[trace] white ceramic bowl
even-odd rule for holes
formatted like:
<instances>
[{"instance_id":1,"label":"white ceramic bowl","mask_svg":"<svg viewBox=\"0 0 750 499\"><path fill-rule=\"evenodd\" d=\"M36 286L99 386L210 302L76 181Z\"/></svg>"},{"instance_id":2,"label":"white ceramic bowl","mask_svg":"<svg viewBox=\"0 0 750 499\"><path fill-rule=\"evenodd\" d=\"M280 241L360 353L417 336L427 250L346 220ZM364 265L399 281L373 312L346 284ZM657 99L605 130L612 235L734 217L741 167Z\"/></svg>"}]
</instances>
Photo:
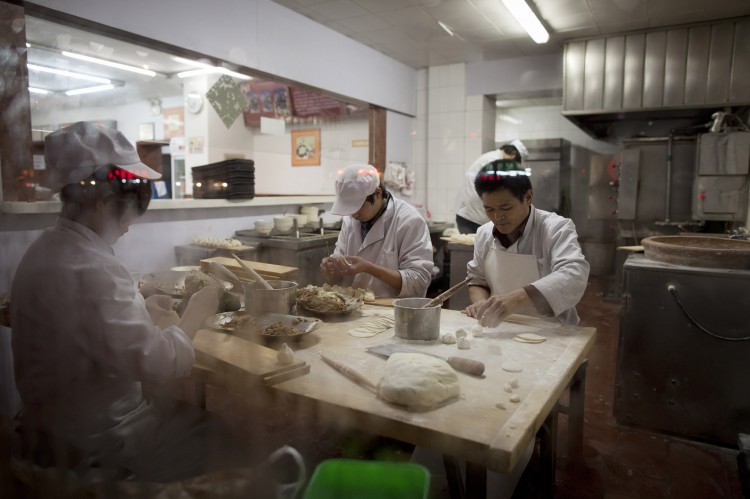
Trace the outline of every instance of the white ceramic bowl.
<instances>
[{"instance_id":1,"label":"white ceramic bowl","mask_svg":"<svg viewBox=\"0 0 750 499\"><path fill-rule=\"evenodd\" d=\"M299 227L301 227L308 223L308 215L306 214L292 214L294 215L289 215L294 219L296 219Z\"/></svg>"}]
</instances>

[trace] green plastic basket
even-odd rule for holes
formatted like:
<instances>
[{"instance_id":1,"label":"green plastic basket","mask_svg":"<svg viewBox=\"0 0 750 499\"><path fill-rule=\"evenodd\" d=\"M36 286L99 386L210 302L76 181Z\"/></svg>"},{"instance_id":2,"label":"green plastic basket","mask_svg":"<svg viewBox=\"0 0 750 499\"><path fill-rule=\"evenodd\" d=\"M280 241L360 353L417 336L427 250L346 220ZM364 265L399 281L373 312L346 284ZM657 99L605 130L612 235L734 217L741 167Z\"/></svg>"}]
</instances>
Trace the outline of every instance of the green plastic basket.
<instances>
[{"instance_id":1,"label":"green plastic basket","mask_svg":"<svg viewBox=\"0 0 750 499\"><path fill-rule=\"evenodd\" d=\"M429 493L430 473L425 467L414 463L406 463L341 459L330 459L320 463L316 468L304 493L303 499L426 499Z\"/></svg>"}]
</instances>

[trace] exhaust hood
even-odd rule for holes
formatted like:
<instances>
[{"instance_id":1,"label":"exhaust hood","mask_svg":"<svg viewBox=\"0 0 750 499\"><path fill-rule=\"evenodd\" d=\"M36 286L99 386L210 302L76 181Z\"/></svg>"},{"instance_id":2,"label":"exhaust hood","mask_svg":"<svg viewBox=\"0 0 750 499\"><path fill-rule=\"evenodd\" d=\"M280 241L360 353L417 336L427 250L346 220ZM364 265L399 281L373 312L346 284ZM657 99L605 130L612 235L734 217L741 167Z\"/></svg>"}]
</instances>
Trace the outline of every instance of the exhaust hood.
<instances>
[{"instance_id":1,"label":"exhaust hood","mask_svg":"<svg viewBox=\"0 0 750 499\"><path fill-rule=\"evenodd\" d=\"M718 108L748 106L750 100L750 16L706 23L643 31L610 36L568 41L565 45L563 80L563 115L595 138L608 138L619 120L694 120L698 123L710 121L711 115Z\"/></svg>"}]
</instances>

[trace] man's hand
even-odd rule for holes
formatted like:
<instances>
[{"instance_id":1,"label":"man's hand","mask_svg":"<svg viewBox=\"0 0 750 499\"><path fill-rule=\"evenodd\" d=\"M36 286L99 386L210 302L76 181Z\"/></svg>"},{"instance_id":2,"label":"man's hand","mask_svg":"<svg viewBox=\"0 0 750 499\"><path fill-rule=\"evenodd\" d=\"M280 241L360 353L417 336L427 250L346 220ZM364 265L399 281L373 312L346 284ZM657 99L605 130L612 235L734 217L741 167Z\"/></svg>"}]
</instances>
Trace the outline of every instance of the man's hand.
<instances>
[{"instance_id":1,"label":"man's hand","mask_svg":"<svg viewBox=\"0 0 750 499\"><path fill-rule=\"evenodd\" d=\"M476 302L466 308L466 313L471 317L476 318L481 326L486 327L496 327L508 316L523 308L533 305L528 295L525 290L521 288L505 294L491 296L484 300Z\"/></svg>"},{"instance_id":2,"label":"man's hand","mask_svg":"<svg viewBox=\"0 0 750 499\"><path fill-rule=\"evenodd\" d=\"M179 323L180 319L176 312L172 308L173 301L171 297L164 295L153 295L145 299L146 308L154 324L163 329L172 325Z\"/></svg>"},{"instance_id":3,"label":"man's hand","mask_svg":"<svg viewBox=\"0 0 750 499\"><path fill-rule=\"evenodd\" d=\"M351 256L333 255L322 260L320 268L324 274L333 277L343 275L354 275L361 272L368 272L370 262L358 256Z\"/></svg>"}]
</instances>

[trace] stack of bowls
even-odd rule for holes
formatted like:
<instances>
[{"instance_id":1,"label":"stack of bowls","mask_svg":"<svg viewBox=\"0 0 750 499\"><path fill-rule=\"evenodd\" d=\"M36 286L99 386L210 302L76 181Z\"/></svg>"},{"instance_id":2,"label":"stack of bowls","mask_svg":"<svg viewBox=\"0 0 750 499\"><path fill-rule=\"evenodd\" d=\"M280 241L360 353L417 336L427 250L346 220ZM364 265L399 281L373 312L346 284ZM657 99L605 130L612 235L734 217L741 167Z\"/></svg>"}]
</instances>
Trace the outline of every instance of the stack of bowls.
<instances>
[{"instance_id":1,"label":"stack of bowls","mask_svg":"<svg viewBox=\"0 0 750 499\"><path fill-rule=\"evenodd\" d=\"M289 216L281 215L277 216L274 216L273 221L274 219L274 227L277 231L282 232L286 232L291 230L293 225L293 218Z\"/></svg>"},{"instance_id":2,"label":"stack of bowls","mask_svg":"<svg viewBox=\"0 0 750 499\"><path fill-rule=\"evenodd\" d=\"M275 224L266 220L257 220L255 223L255 228L256 232L266 235L270 234Z\"/></svg>"},{"instance_id":3,"label":"stack of bowls","mask_svg":"<svg viewBox=\"0 0 750 499\"><path fill-rule=\"evenodd\" d=\"M318 223L319 217L319 208L315 206L302 206L299 213L307 215L308 223Z\"/></svg>"},{"instance_id":4,"label":"stack of bowls","mask_svg":"<svg viewBox=\"0 0 750 499\"><path fill-rule=\"evenodd\" d=\"M308 218L307 214L291 214L290 217L297 220L297 223L298 227L302 227L306 225L308 222Z\"/></svg>"}]
</instances>

